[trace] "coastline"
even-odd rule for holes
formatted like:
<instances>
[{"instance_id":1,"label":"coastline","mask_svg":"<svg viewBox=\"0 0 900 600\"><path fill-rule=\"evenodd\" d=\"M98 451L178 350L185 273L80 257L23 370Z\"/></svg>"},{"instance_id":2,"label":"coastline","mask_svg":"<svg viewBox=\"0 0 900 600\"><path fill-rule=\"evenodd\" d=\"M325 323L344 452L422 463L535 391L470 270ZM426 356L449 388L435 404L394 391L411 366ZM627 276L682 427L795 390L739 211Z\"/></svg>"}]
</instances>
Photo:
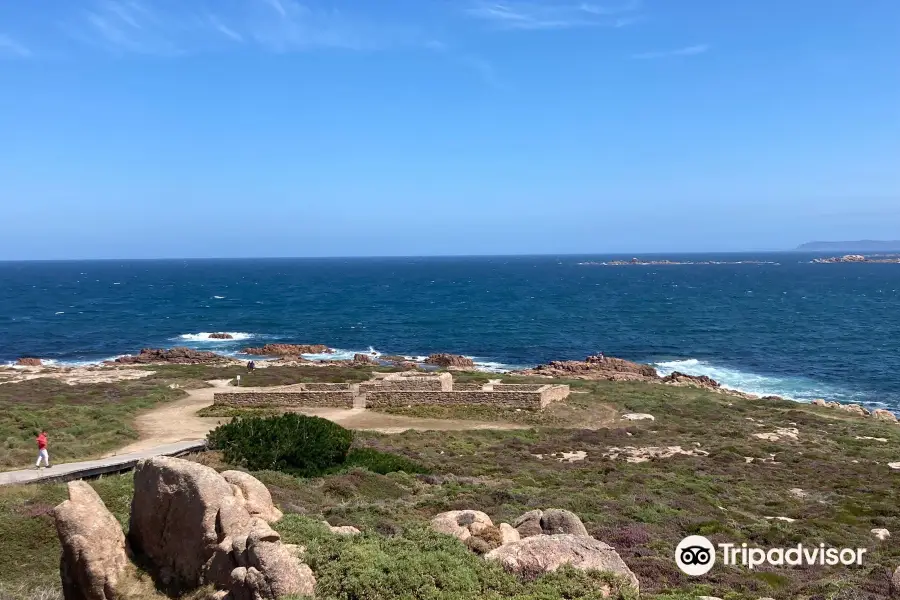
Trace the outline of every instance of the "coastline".
<instances>
[{"instance_id":1,"label":"coastline","mask_svg":"<svg viewBox=\"0 0 900 600\"><path fill-rule=\"evenodd\" d=\"M810 379L763 375L722 366L698 359L686 358L674 360L650 360L637 362L652 367L660 378L680 374L691 378L706 379L715 382L716 391L741 397L754 398L774 397L801 403L811 403L817 400L867 406L873 409L892 407L886 403L868 399L863 393L834 388ZM371 346L364 350L351 350L328 347L328 352L296 355L296 362L291 363L289 357L269 356L217 349L216 345L268 338L247 333L231 332L231 339L209 339L210 333L183 334L176 339L195 342L194 347L184 347L191 351L211 353L219 357L224 364L245 364L252 359L261 368L290 364L324 365L353 363L361 357L367 359L362 364L373 364L380 366L414 365L418 368L439 368L425 364L428 356L412 354L395 354L378 351ZM101 359L71 361L44 359L38 369L67 381L103 381L104 377L99 374L108 369L135 371L135 367L166 363L149 362L136 364L115 363L134 355L124 354ZM543 364L511 365L471 355L452 355L469 360L472 364L464 367L452 366L453 369L502 374L529 374ZM0 370L32 372L36 367L20 366L9 360ZM169 351L183 346L168 346L161 351ZM127 377L124 373L115 378Z\"/></svg>"}]
</instances>

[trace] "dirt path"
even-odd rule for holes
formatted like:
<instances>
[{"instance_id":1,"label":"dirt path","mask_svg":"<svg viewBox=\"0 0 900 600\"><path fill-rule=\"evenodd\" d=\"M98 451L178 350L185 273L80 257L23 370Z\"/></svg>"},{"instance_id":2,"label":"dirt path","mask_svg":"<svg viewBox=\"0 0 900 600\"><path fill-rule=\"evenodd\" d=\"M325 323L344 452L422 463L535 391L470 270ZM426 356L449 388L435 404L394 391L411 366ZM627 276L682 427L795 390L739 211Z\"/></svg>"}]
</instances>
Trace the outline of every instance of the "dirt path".
<instances>
[{"instance_id":1,"label":"dirt path","mask_svg":"<svg viewBox=\"0 0 900 600\"><path fill-rule=\"evenodd\" d=\"M222 417L200 417L195 413L213 403L213 394L224 385L224 381L212 381L212 387L186 391L188 396L142 414L136 418L135 427L141 436L140 440L107 455L108 456L147 450L154 447L181 441L203 439L210 430L230 419ZM524 429L528 426L508 423L472 421L468 420L418 418L393 415L357 408L352 409L330 408L309 408L295 410L300 413L329 419L349 429L368 430L384 433L399 433L410 429L421 430ZM268 387L263 389L273 391L278 387ZM256 388L245 388L250 392Z\"/></svg>"}]
</instances>

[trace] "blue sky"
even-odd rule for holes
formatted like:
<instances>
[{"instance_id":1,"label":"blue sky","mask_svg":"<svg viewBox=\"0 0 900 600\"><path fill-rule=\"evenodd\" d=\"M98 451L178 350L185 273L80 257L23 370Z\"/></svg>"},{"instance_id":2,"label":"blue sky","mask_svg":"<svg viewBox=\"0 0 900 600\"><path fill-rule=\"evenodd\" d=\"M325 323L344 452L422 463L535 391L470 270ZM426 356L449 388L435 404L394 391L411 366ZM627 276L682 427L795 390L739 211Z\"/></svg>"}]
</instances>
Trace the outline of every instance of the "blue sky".
<instances>
[{"instance_id":1,"label":"blue sky","mask_svg":"<svg viewBox=\"0 0 900 600\"><path fill-rule=\"evenodd\" d=\"M896 0L372 0L0 0L0 259L48 258L475 254L698 251L789 248L809 239L900 238L900 6Z\"/></svg>"}]
</instances>

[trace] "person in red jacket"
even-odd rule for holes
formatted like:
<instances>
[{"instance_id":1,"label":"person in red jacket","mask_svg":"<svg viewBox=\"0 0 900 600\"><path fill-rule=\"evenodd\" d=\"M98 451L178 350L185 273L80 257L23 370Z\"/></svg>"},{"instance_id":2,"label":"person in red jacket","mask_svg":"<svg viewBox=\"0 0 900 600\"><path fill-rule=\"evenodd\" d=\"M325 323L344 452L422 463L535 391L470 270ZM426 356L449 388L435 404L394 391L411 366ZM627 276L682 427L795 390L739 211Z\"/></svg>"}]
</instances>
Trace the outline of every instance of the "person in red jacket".
<instances>
[{"instance_id":1,"label":"person in red jacket","mask_svg":"<svg viewBox=\"0 0 900 600\"><path fill-rule=\"evenodd\" d=\"M35 468L39 468L42 460L47 468L51 467L49 460L49 454L47 448L48 441L46 432L42 431L37 437L36 439L39 451L38 457Z\"/></svg>"}]
</instances>

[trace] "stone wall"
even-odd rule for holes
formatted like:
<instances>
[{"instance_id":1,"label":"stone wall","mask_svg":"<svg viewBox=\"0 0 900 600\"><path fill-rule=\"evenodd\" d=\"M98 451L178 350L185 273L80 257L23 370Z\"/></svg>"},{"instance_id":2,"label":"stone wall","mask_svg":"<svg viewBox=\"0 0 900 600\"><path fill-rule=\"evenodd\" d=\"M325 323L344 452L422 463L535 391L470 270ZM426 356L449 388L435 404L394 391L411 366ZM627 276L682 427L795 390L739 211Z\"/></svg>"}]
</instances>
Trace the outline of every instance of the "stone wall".
<instances>
[{"instance_id":1,"label":"stone wall","mask_svg":"<svg viewBox=\"0 0 900 600\"><path fill-rule=\"evenodd\" d=\"M300 384L306 391L351 391L350 383L304 383Z\"/></svg>"},{"instance_id":2,"label":"stone wall","mask_svg":"<svg viewBox=\"0 0 900 600\"><path fill-rule=\"evenodd\" d=\"M443 381L434 377L426 381L411 379L407 382L383 381L378 384L367 383L359 384L360 392L364 394L366 407L375 408L415 405L482 405L533 410L540 410L552 403L565 399L570 393L569 386L563 385L513 384L492 384L484 384L466 383L458 384L454 390L420 389L409 385L426 384L432 386L436 383L443 385ZM214 403L220 406L243 407L331 407L354 408L355 385L345 384L299 384L274 391L233 391L214 393ZM399 387L387 385L383 383L399 383Z\"/></svg>"},{"instance_id":3,"label":"stone wall","mask_svg":"<svg viewBox=\"0 0 900 600\"><path fill-rule=\"evenodd\" d=\"M475 383L458 383L454 382L453 387L453 391L490 391L489 384Z\"/></svg>"},{"instance_id":4,"label":"stone wall","mask_svg":"<svg viewBox=\"0 0 900 600\"><path fill-rule=\"evenodd\" d=\"M354 393L348 391L290 391L268 392L226 392L214 394L214 405L223 406L247 408L258 407L330 407L353 408Z\"/></svg>"},{"instance_id":5,"label":"stone wall","mask_svg":"<svg viewBox=\"0 0 900 600\"><path fill-rule=\"evenodd\" d=\"M539 391L549 385L547 384L518 384L496 383L492 385L494 391Z\"/></svg>"},{"instance_id":6,"label":"stone wall","mask_svg":"<svg viewBox=\"0 0 900 600\"><path fill-rule=\"evenodd\" d=\"M360 392L365 393L376 391L391 391L395 390L402 391L441 391L446 387L443 380L436 378L410 378L412 377L401 380L383 380L375 382L365 382L360 384Z\"/></svg>"},{"instance_id":7,"label":"stone wall","mask_svg":"<svg viewBox=\"0 0 900 600\"><path fill-rule=\"evenodd\" d=\"M567 385L548 385L542 387L541 394L541 408L544 408L552 403L561 401L567 398L570 393L570 387Z\"/></svg>"},{"instance_id":8,"label":"stone wall","mask_svg":"<svg viewBox=\"0 0 900 600\"><path fill-rule=\"evenodd\" d=\"M539 410L543 406L541 393L536 391L526 392L452 391L378 391L368 393L366 397L366 407L371 408L378 408L415 405L443 405L447 406L464 405L483 405L534 410Z\"/></svg>"}]
</instances>

